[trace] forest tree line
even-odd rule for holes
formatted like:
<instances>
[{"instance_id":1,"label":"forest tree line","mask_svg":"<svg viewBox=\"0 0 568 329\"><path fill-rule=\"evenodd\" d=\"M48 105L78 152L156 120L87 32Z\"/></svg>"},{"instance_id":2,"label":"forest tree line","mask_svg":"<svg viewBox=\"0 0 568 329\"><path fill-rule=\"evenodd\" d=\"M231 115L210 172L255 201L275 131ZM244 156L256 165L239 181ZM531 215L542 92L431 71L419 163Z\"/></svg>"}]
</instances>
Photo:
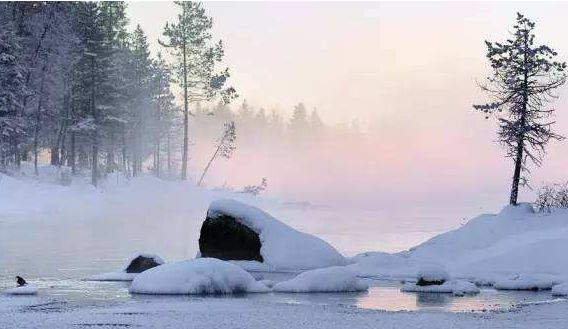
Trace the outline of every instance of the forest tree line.
<instances>
[{"instance_id":1,"label":"forest tree line","mask_svg":"<svg viewBox=\"0 0 568 329\"><path fill-rule=\"evenodd\" d=\"M224 55L222 43L213 41L210 31L212 22L198 2L176 2L180 13L175 22L166 24L160 43L168 54L151 55L147 38L140 26L129 32L126 2L2 2L0 8L0 170L19 169L23 161L34 163L36 175L43 155L48 154L51 165L69 167L74 175L81 170L91 170L93 185L108 173L119 171L129 176L137 176L143 171L151 171L156 175L186 177L189 142L203 136L214 136L225 123L236 122L239 138L247 139L289 136L297 140L322 132L324 125L316 109L309 109L301 103L295 106L291 119L284 118L279 110L255 109L245 101L231 107L228 103L236 97L236 90L226 86L229 71L218 67ZM177 102L173 90L174 85L179 86Z\"/></svg>"}]
</instances>

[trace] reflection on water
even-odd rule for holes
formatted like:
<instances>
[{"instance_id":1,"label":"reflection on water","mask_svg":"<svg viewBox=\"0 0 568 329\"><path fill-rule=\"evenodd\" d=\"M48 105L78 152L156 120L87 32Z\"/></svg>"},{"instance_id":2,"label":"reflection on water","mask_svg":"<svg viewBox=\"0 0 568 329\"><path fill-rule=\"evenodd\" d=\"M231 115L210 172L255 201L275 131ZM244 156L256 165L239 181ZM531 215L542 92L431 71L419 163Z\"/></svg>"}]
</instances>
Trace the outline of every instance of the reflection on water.
<instances>
[{"instance_id":1,"label":"reflection on water","mask_svg":"<svg viewBox=\"0 0 568 329\"><path fill-rule=\"evenodd\" d=\"M21 275L40 288L40 297L62 308L119 304L129 300L138 301L158 300L165 298L191 302L211 298L250 298L264 303L283 304L306 304L331 305L396 311L426 309L454 311L463 311L505 308L521 303L548 300L552 298L550 292L506 292L484 289L476 296L455 297L445 294L428 294L402 293L398 282L369 280L371 287L368 292L348 293L285 294L281 293L251 294L242 296L192 297L167 297L131 296L128 292L129 283L113 282L89 282L80 280L87 276L117 270L123 266L127 258L137 251L155 252L169 260L192 258L197 250L197 240L202 212L190 214L172 214L160 217L155 214L140 215L135 218L123 217L113 219L107 218L80 218L75 220L19 221L0 221L0 290L15 286L15 275ZM344 252L351 253L356 250L383 249L378 245L370 245L376 241L402 241L408 247L418 242L407 238L422 239L434 233L411 232L419 227L409 222L400 226L400 221L383 221L368 214L362 216L361 225L353 226L351 221L338 222L328 213L304 213L300 215L287 212L274 214L278 217L291 219L287 222L302 230L324 237ZM296 274L284 273L263 273L255 272L256 279L267 279L278 282L289 278Z\"/></svg>"}]
</instances>

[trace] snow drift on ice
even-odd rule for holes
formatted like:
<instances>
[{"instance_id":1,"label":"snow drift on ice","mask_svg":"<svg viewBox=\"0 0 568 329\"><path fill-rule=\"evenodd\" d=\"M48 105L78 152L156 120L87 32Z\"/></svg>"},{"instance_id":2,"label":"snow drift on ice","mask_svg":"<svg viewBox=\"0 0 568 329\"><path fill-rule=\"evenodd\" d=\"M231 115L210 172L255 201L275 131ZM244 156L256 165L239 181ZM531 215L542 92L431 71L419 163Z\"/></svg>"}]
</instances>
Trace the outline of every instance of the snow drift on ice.
<instances>
[{"instance_id":1,"label":"snow drift on ice","mask_svg":"<svg viewBox=\"0 0 568 329\"><path fill-rule=\"evenodd\" d=\"M368 285L364 283L357 277L355 272L346 267L337 266L333 267L312 270L304 272L289 280L276 284L273 288L274 291L281 292L340 292L363 291L368 290Z\"/></svg>"},{"instance_id":2,"label":"snow drift on ice","mask_svg":"<svg viewBox=\"0 0 568 329\"><path fill-rule=\"evenodd\" d=\"M256 281L249 273L236 265L216 259L210 258L200 258L196 259L183 261L161 265L145 271L137 275L133 281L130 290L131 293L146 294L228 294L250 292L266 292L270 290L261 283Z\"/></svg>"}]
</instances>

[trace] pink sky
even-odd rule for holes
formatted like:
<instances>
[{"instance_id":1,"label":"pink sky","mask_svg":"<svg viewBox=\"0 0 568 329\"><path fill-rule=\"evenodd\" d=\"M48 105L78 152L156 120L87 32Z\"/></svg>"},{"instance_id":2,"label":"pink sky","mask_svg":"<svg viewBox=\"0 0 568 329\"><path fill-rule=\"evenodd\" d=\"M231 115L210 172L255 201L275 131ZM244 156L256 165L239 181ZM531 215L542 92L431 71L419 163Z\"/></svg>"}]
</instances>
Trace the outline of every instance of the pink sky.
<instances>
[{"instance_id":1,"label":"pink sky","mask_svg":"<svg viewBox=\"0 0 568 329\"><path fill-rule=\"evenodd\" d=\"M483 40L503 41L513 24L516 11L522 12L537 23L537 39L557 49L563 59L568 59L568 38L565 32L567 3L486 3L422 3L272 2L208 2L203 4L214 21L214 34L226 44L226 62L231 68L233 84L249 103L270 108L275 105L289 112L298 101L317 107L327 123L347 122L355 118L371 133L362 141L342 141L317 149L309 158L272 161L244 149L235 157L233 165L255 162L264 164L251 169L255 174L262 170L272 181L271 192L275 195L324 203L343 201L353 205L379 206L389 204L421 203L441 206L448 203L470 209L474 207L495 210L507 200L511 164L495 141L495 121L487 120L471 109L471 104L485 100L475 83L488 73ZM129 5L133 23L140 23L157 50L156 40L166 20L174 18L176 8L168 2L136 2ZM567 179L568 143L553 143L542 168L533 169L533 185L538 186L544 182ZM568 88L559 90L560 99L553 106L558 109L556 131L568 136ZM213 176L224 177L232 164L220 164ZM239 181L245 181L250 175L243 171Z\"/></svg>"}]
</instances>

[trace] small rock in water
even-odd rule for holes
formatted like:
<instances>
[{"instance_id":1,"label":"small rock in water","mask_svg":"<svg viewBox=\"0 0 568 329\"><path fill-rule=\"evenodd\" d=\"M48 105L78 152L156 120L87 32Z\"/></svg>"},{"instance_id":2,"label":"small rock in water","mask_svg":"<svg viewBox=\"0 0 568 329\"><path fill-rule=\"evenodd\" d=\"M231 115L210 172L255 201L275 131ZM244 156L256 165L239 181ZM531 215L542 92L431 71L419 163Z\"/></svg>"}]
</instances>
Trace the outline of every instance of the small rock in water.
<instances>
[{"instance_id":1,"label":"small rock in water","mask_svg":"<svg viewBox=\"0 0 568 329\"><path fill-rule=\"evenodd\" d=\"M155 258L153 257L147 257L143 255L139 255L131 261L126 270L127 273L140 273L151 268L161 265L162 263L157 262Z\"/></svg>"}]
</instances>

